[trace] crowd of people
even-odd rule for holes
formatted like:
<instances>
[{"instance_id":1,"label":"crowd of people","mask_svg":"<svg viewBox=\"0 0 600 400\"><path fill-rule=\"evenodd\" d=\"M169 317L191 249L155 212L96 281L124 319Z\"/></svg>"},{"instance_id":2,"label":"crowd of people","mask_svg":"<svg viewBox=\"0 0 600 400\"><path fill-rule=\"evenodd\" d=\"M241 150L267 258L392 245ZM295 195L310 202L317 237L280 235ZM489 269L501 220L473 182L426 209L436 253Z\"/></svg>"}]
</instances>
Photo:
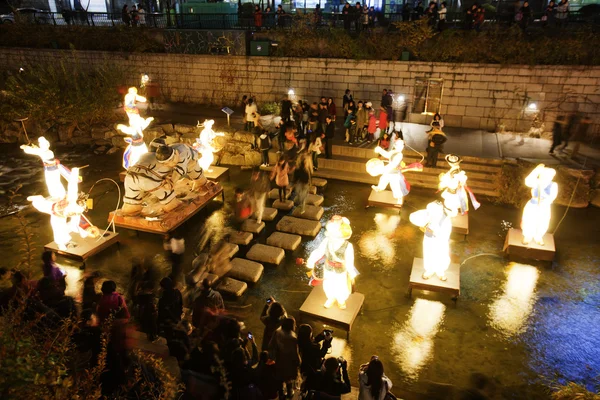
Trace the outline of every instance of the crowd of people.
<instances>
[{"instance_id":1,"label":"crowd of people","mask_svg":"<svg viewBox=\"0 0 600 400\"><path fill-rule=\"evenodd\" d=\"M169 276L160 278L158 270L145 260L134 260L128 286L124 295L118 292L116 283L95 271L84 276L81 293L77 300L64 294L67 288L66 273L57 265L55 254L47 250L42 257L43 277L36 282L29 280L22 272L0 269L0 312L25 303L25 313L49 326L58 326L67 318L78 322L72 338L82 369L96 366L103 345L101 339L103 330L110 330L106 361L106 370L102 377L102 393L107 396L113 395L126 383L129 354L135 345L131 340L130 331L134 325L153 342L165 338L169 354L177 359L185 389L184 398L205 399L290 399L298 389L308 399L336 399L352 390L347 363L343 358L330 356L334 331L325 329L316 336L308 323L296 327L296 322L281 303L269 296L259 317L264 327L259 351L258 339L226 309L221 295L212 288L208 277L196 284L201 267L197 264L186 278L186 288L180 290L179 279L174 268ZM361 393L358 399L365 400L391 398L392 382L385 376L382 362L374 355L368 363L360 366L358 380ZM214 257L216 263L221 264L217 244L205 263ZM172 237L165 240L172 244Z\"/></svg>"},{"instance_id":2,"label":"crowd of people","mask_svg":"<svg viewBox=\"0 0 600 400\"><path fill-rule=\"evenodd\" d=\"M130 10L128 4L124 4L122 9L121 16L123 23L127 26L137 27L138 26L146 26L146 12L142 5L143 4L132 5Z\"/></svg>"}]
</instances>

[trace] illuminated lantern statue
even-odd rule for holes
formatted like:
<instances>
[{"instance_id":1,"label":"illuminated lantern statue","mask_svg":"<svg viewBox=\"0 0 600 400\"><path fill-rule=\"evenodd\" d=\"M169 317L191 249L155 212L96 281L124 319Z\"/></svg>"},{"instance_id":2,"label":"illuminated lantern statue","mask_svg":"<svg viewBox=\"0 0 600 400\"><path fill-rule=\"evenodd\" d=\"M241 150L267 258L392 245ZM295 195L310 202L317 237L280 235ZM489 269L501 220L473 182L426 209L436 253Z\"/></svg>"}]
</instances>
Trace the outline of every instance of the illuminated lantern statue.
<instances>
[{"instance_id":1,"label":"illuminated lantern statue","mask_svg":"<svg viewBox=\"0 0 600 400\"><path fill-rule=\"evenodd\" d=\"M451 217L455 216L448 211L441 202L436 201L428 204L425 210L421 210L411 213L409 219L414 225L418 226L424 231L423 248L423 262L425 271L423 275L423 279L428 279L434 275L438 276L440 280L446 281L445 271L449 268L450 262L450 249L449 242L452 229Z\"/></svg>"},{"instance_id":2,"label":"illuminated lantern statue","mask_svg":"<svg viewBox=\"0 0 600 400\"><path fill-rule=\"evenodd\" d=\"M155 119L151 117L144 119L138 114L131 114L129 121L129 126L121 124L117 125L117 129L126 134L131 136L131 138L125 138L125 140L128 144L123 156L123 167L126 169L137 163L141 155L147 153L148 149L144 141L143 130Z\"/></svg>"},{"instance_id":3,"label":"illuminated lantern statue","mask_svg":"<svg viewBox=\"0 0 600 400\"><path fill-rule=\"evenodd\" d=\"M438 187L442 192L441 196L444 200L444 206L452 211L453 214L459 214L463 215L467 213L469 209L469 196L475 210L479 208L480 204L476 199L474 195L466 183L467 179L466 173L460 168L461 157L449 153L445 158L450 166L450 170L445 173L440 173Z\"/></svg>"},{"instance_id":4,"label":"illuminated lantern statue","mask_svg":"<svg viewBox=\"0 0 600 400\"><path fill-rule=\"evenodd\" d=\"M142 155L136 164L130 167L127 171L124 182L125 189L124 204L121 212L125 215L138 215L142 210L144 202L148 196L153 196L157 198L162 206L163 212L168 212L178 207L181 203L176 197L174 187L170 178L175 167L179 163L177 152L174 152L164 145L159 145L155 152L149 152ZM151 148L153 148L153 143L150 144Z\"/></svg>"},{"instance_id":5,"label":"illuminated lantern statue","mask_svg":"<svg viewBox=\"0 0 600 400\"><path fill-rule=\"evenodd\" d=\"M212 173L210 167L214 161L214 155L213 153L217 151L215 147L214 140L217 136L224 136L224 133L217 133L213 131L214 120L205 120L202 125L198 122L197 127L203 126L203 129L200 134L199 138L197 138L194 147L201 155L201 159L199 161L200 166L205 170Z\"/></svg>"},{"instance_id":6,"label":"illuminated lantern statue","mask_svg":"<svg viewBox=\"0 0 600 400\"><path fill-rule=\"evenodd\" d=\"M352 291L352 287L354 280L358 273L354 265L354 250L352 245L348 241L352 233L349 220L339 215L335 215L327 222L325 234L326 238L320 244L310 255L307 261L307 267L313 269L317 261L324 257L325 261L323 269L323 288L327 298L324 308L330 308L336 301L340 309L346 309L346 302Z\"/></svg>"},{"instance_id":7,"label":"illuminated lantern statue","mask_svg":"<svg viewBox=\"0 0 600 400\"><path fill-rule=\"evenodd\" d=\"M524 207L521 226L523 234L523 244L528 244L533 240L542 247L544 244L543 238L549 227L551 216L551 205L556 198L558 193L558 184L552 181L556 173L554 169L545 167L544 164L540 164L525 178L525 185L531 188L531 193L532 197Z\"/></svg>"},{"instance_id":8,"label":"illuminated lantern statue","mask_svg":"<svg viewBox=\"0 0 600 400\"><path fill-rule=\"evenodd\" d=\"M98 229L89 222L83 214L86 210L86 196L80 196L78 191L79 175L79 168L73 168L68 179L68 190L65 197L59 200L51 199L47 199L40 195L30 196L26 199L39 211L50 215L50 220L54 236L54 240L60 250L66 250L68 244L71 240L71 233L78 233L81 237L85 238L89 236L93 237L97 237L99 233Z\"/></svg>"},{"instance_id":9,"label":"illuminated lantern statue","mask_svg":"<svg viewBox=\"0 0 600 400\"><path fill-rule=\"evenodd\" d=\"M146 103L146 98L137 94L138 92L136 87L130 87L127 93L124 98L124 109L126 113L130 120L130 125L132 125L131 122L132 117L135 115L139 116L139 110L137 107L137 102Z\"/></svg>"},{"instance_id":10,"label":"illuminated lantern statue","mask_svg":"<svg viewBox=\"0 0 600 400\"><path fill-rule=\"evenodd\" d=\"M168 146L164 149L164 153L161 151L163 161L159 160L159 162L169 162L172 159L176 158L176 162L171 180L174 183L184 177L186 177L194 182L194 186L195 188L203 186L207 183L207 179L203 176L203 168L199 165L198 154L190 145L181 143ZM171 148L171 152L167 150Z\"/></svg>"},{"instance_id":11,"label":"illuminated lantern statue","mask_svg":"<svg viewBox=\"0 0 600 400\"><path fill-rule=\"evenodd\" d=\"M64 187L61 181L61 175L67 178L70 173L66 168L61 165L57 159L55 159L54 154L50 149L50 144L44 137L40 137L38 140L39 147L32 145L22 145L20 148L24 150L25 153L39 156L42 160L44 167L45 180L49 195L52 199L57 200L63 199L66 194Z\"/></svg>"},{"instance_id":12,"label":"illuminated lantern statue","mask_svg":"<svg viewBox=\"0 0 600 400\"><path fill-rule=\"evenodd\" d=\"M404 141L399 139L395 141L392 151L387 151L378 146L373 150L389 161L386 165L382 160L374 158L369 160L366 165L367 172L372 176L376 176L381 175L377 186L373 184L372 189L378 192L384 190L389 186L398 205L402 205L404 196L408 194L410 190L410 185L402 173L411 170L422 171L422 165L418 163L412 164L407 167L404 167L402 151L404 147Z\"/></svg>"}]
</instances>

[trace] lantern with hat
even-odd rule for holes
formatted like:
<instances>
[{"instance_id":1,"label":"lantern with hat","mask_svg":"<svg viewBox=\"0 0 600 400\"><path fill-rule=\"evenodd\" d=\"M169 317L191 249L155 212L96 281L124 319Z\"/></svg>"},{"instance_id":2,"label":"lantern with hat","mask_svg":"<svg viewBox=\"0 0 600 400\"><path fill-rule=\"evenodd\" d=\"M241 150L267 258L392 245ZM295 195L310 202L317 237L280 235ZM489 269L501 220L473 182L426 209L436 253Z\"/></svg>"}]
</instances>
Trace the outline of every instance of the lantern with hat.
<instances>
[{"instance_id":1,"label":"lantern with hat","mask_svg":"<svg viewBox=\"0 0 600 400\"><path fill-rule=\"evenodd\" d=\"M553 180L556 174L556 170L547 167L543 164L539 164L525 179L525 185L531 188L531 195L532 197L524 207L521 226L523 234L523 244L528 245L532 240L540 246L544 245L543 238L548 229L551 217L551 205L558 195L558 185Z\"/></svg>"},{"instance_id":2,"label":"lantern with hat","mask_svg":"<svg viewBox=\"0 0 600 400\"><path fill-rule=\"evenodd\" d=\"M147 153L148 149L144 140L143 132L154 119L153 117L143 118L138 114L131 114L129 120L129 126L122 124L117 124L117 129L126 134L131 136L124 139L128 144L123 156L123 167L126 169L137 163L141 155Z\"/></svg>"},{"instance_id":3,"label":"lantern with hat","mask_svg":"<svg viewBox=\"0 0 600 400\"><path fill-rule=\"evenodd\" d=\"M339 309L346 309L346 301L352 292L352 288L355 278L359 274L354 265L354 250L352 244L348 242L352 234L352 230L348 219L338 215L334 215L327 223L325 227L325 238L320 244L310 255L307 261L307 268L314 269L315 265L320 259L324 258L323 277L323 288L327 297L324 307L330 308L337 302Z\"/></svg>"},{"instance_id":4,"label":"lantern with hat","mask_svg":"<svg viewBox=\"0 0 600 400\"><path fill-rule=\"evenodd\" d=\"M439 180L438 189L442 192L441 196L444 201L444 205L450 212L453 216L458 214L463 215L469 211L469 197L476 211L480 206L480 204L476 199L472 191L467 185L467 177L465 172L459 167L462 160L459 156L452 154L448 154L444 157L450 166L450 170L439 175Z\"/></svg>"},{"instance_id":5,"label":"lantern with hat","mask_svg":"<svg viewBox=\"0 0 600 400\"><path fill-rule=\"evenodd\" d=\"M203 124L197 123L197 128L203 127L202 131L194 144L194 149L200 153L201 157L199 161L200 166L205 170L212 173L210 167L214 161L214 153L220 150L215 142L215 138L218 136L224 136L224 134L215 132L212 128L214 124L214 120L205 120Z\"/></svg>"}]
</instances>

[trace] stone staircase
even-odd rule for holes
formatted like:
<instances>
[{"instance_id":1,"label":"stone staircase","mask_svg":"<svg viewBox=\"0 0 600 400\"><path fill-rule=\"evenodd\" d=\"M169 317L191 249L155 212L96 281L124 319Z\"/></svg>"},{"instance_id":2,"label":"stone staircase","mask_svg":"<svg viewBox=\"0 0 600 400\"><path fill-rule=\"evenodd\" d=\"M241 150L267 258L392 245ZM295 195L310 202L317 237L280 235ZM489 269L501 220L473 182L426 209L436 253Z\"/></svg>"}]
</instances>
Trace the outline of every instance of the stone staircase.
<instances>
[{"instance_id":1,"label":"stone staircase","mask_svg":"<svg viewBox=\"0 0 600 400\"><path fill-rule=\"evenodd\" d=\"M370 175L366 172L365 165L368 160L377 156L373 150L375 146L363 147L356 147L345 145L332 145L333 155L332 159L319 158L319 169L313 173L317 177L370 184L377 184L379 179ZM499 191L497 183L501 172L502 160L498 159L486 159L474 157L464 156L460 166L468 175L468 184L475 194L493 197L499 197ZM441 154L438 159L438 168L426 168L421 172L410 171L405 173L406 178L412 186L433 189L437 189L439 174L448 171L448 165ZM421 162L421 156L406 148L404 154L404 161L407 165L416 162ZM274 152L270 152L270 163L275 164L278 154Z\"/></svg>"}]
</instances>

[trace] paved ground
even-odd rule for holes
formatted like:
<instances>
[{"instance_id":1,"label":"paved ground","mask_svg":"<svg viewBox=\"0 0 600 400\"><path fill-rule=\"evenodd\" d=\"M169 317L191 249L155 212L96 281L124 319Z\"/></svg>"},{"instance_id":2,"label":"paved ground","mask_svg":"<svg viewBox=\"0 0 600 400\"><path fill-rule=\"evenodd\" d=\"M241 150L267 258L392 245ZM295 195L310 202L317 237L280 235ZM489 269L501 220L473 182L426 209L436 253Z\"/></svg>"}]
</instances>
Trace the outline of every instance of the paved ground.
<instances>
[{"instance_id":1,"label":"paved ground","mask_svg":"<svg viewBox=\"0 0 600 400\"><path fill-rule=\"evenodd\" d=\"M600 166L600 142L582 144L580 150L580 156L573 160L569 158L571 143L565 152L555 151L555 155L549 155L548 151L551 145L551 140L525 137L517 137L511 134L499 134L481 130L447 127L443 130L449 138L445 146L445 152L469 156L487 158L516 158L525 159L535 162L543 162L549 165L566 164L575 168ZM158 123L171 123L196 124L198 120L215 119L216 126L223 126L227 124L226 114L218 107L186 104L167 104L160 106L160 110L151 110L148 114L155 117ZM401 123L406 143L421 152L426 148L428 126L410 123ZM243 129L241 109L236 109L231 118L231 125L239 129ZM339 145L345 145L342 139L343 128L339 121L334 144Z\"/></svg>"}]
</instances>

